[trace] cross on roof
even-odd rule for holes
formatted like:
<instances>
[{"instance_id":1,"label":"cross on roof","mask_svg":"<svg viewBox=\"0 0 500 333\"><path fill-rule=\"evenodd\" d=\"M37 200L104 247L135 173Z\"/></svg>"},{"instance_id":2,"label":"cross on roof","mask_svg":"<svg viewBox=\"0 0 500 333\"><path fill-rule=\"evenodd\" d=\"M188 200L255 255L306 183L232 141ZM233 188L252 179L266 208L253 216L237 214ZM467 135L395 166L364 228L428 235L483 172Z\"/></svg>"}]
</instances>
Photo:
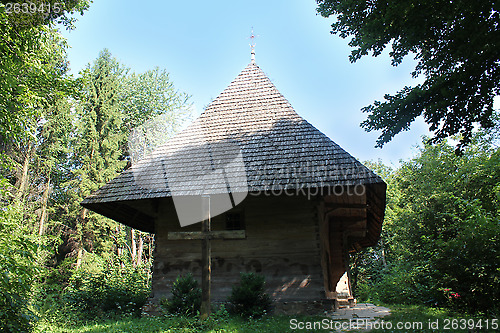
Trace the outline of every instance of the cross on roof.
<instances>
[{"instance_id":1,"label":"cross on roof","mask_svg":"<svg viewBox=\"0 0 500 333\"><path fill-rule=\"evenodd\" d=\"M252 26L251 34L249 38L251 39L251 45L250 43L251 51L251 61L254 62L255 62L255 44L256 46L254 39L259 36L256 36L254 33L253 27Z\"/></svg>"}]
</instances>

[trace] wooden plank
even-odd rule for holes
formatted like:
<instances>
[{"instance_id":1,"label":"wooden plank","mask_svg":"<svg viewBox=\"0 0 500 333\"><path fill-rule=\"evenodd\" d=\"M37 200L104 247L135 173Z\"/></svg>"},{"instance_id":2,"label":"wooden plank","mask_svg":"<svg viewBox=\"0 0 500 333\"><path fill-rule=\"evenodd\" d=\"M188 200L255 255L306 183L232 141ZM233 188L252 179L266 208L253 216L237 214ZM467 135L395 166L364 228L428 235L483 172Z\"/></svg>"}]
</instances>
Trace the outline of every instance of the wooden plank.
<instances>
[{"instance_id":1,"label":"wooden plank","mask_svg":"<svg viewBox=\"0 0 500 333\"><path fill-rule=\"evenodd\" d=\"M203 196L202 199L203 208L203 212L206 214L204 219L202 222L202 230L201 234L203 234L202 245L202 281L201 285L202 289L201 306L200 311L202 320L207 319L210 314L210 305L211 283L211 248L210 239L207 237L210 232L210 196Z\"/></svg>"},{"instance_id":2,"label":"wooden plank","mask_svg":"<svg viewBox=\"0 0 500 333\"><path fill-rule=\"evenodd\" d=\"M246 238L246 234L245 230L238 230L230 231L226 230L220 231L212 231L205 233L195 231L187 232L168 232L168 240L202 240L206 238L211 239L225 239L229 240L244 239Z\"/></svg>"},{"instance_id":3,"label":"wooden plank","mask_svg":"<svg viewBox=\"0 0 500 333\"><path fill-rule=\"evenodd\" d=\"M328 226L325 220L325 204L322 200L318 206L318 222L319 226L320 246L320 254L321 270L323 278L323 286L326 298L328 298L331 291L329 287L330 272L329 261L329 241L328 234L329 236Z\"/></svg>"}]
</instances>

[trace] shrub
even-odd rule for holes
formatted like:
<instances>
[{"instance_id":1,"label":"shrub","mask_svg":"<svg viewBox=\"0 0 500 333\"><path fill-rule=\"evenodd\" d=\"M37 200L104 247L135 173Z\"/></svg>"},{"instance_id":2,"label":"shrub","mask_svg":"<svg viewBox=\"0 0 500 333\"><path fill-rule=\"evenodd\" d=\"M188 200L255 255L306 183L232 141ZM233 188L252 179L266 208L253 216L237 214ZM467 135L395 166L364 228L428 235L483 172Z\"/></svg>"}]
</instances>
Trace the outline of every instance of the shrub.
<instances>
[{"instance_id":1,"label":"shrub","mask_svg":"<svg viewBox=\"0 0 500 333\"><path fill-rule=\"evenodd\" d=\"M170 299L161 301L160 305L166 309L170 314L178 314L190 316L194 316L200 310L201 302L201 290L196 279L190 273L184 276L178 276L172 287L172 295Z\"/></svg>"},{"instance_id":2,"label":"shrub","mask_svg":"<svg viewBox=\"0 0 500 333\"><path fill-rule=\"evenodd\" d=\"M268 311L271 305L270 297L264 292L265 288L265 276L254 273L241 273L241 278L239 286L233 286L231 295L229 298L231 312L245 317L260 317Z\"/></svg>"},{"instance_id":3,"label":"shrub","mask_svg":"<svg viewBox=\"0 0 500 333\"><path fill-rule=\"evenodd\" d=\"M95 254L87 254L82 266L73 273L68 286L62 294L61 298L64 306L63 312L75 315L79 319L86 319L105 316L116 315L133 315L140 316L142 306L145 304L149 296L150 288L149 277L145 269L141 267L134 268L132 265L125 265L123 268L118 261L106 260Z\"/></svg>"}]
</instances>

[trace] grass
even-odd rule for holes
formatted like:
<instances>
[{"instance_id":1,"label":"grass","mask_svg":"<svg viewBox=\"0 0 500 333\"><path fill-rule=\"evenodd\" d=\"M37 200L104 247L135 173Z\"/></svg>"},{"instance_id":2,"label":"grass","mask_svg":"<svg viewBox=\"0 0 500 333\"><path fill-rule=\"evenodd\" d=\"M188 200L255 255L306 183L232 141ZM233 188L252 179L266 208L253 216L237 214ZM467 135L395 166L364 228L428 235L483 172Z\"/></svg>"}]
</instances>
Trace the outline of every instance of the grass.
<instances>
[{"instance_id":1,"label":"grass","mask_svg":"<svg viewBox=\"0 0 500 333\"><path fill-rule=\"evenodd\" d=\"M201 322L196 318L175 317L133 318L84 323L75 325L68 325L52 324L40 322L34 332L73 333L93 332L126 333L146 332L171 333L177 332L188 333L208 332L227 333L248 333L261 332L265 333L290 332L302 332L290 329L290 320L294 318L303 321L317 321L323 319L322 317L286 316L267 316L260 319L255 319L245 320L238 317L216 318L211 318L205 322ZM329 332L325 330L316 332Z\"/></svg>"},{"instance_id":2,"label":"grass","mask_svg":"<svg viewBox=\"0 0 500 333\"><path fill-rule=\"evenodd\" d=\"M320 322L327 317L317 316L266 316L260 319L245 320L238 317L222 316L216 315L203 322L195 318L178 317L128 318L102 320L76 324L63 324L40 322L34 332L74 333L93 332L127 333L146 332L171 333L177 332L190 333L206 332L215 333L248 333L261 332L265 333L296 332L329 332L333 330L309 329L299 329L293 330L290 325L290 320L295 319L299 322ZM482 319L483 328L477 327L480 318L459 314L455 314L447 310L424 307L425 306L391 305L391 315L380 320L385 325L370 332L383 332L387 333L394 332L500 332L499 328L495 330L491 328L492 318L488 319L489 329L485 328L485 318ZM465 319L466 329L459 329L464 322L460 319ZM466 325L474 323L472 330ZM396 328L402 324L408 327Z\"/></svg>"},{"instance_id":3,"label":"grass","mask_svg":"<svg viewBox=\"0 0 500 333\"><path fill-rule=\"evenodd\" d=\"M485 332L500 332L500 319L495 320L497 328L493 329L491 325L494 318L488 318L451 312L450 310L413 305L390 305L391 315L382 319L386 325L382 328L372 330L371 333L382 332L388 333L393 332ZM406 327L402 326L398 330L398 325L408 325ZM488 329L486 326L486 320L488 320Z\"/></svg>"}]
</instances>

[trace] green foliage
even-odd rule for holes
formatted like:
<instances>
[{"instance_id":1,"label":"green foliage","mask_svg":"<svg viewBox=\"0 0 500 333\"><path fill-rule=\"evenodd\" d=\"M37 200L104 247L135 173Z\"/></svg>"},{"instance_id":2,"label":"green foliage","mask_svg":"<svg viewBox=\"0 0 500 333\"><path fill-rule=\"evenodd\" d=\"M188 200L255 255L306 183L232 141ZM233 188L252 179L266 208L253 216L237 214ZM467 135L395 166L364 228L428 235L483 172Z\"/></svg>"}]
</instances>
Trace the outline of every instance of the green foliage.
<instances>
[{"instance_id":1,"label":"green foliage","mask_svg":"<svg viewBox=\"0 0 500 333\"><path fill-rule=\"evenodd\" d=\"M4 140L12 140L16 143L28 140L35 134L37 123L45 108L59 95L75 95L75 80L66 74L68 63L66 57L67 44L55 28L37 23L32 25L29 20L24 20L17 14L6 14L4 4L0 4L0 52L2 56L0 67L0 138ZM13 20L27 23L27 27L17 27ZM76 0L71 3L67 3L67 7L75 8ZM83 11L87 6L83 5L79 10ZM55 18L47 18L48 22ZM35 15L29 15L32 19Z\"/></svg>"},{"instance_id":2,"label":"green foliage","mask_svg":"<svg viewBox=\"0 0 500 333\"><path fill-rule=\"evenodd\" d=\"M37 316L45 320L53 321L57 321L57 317L66 317L68 314L63 313L64 304L61 300L61 296L63 292L68 285L73 272L73 260L68 258L60 263L57 267L46 267L38 277L34 285L32 300L33 308L36 310Z\"/></svg>"},{"instance_id":3,"label":"green foliage","mask_svg":"<svg viewBox=\"0 0 500 333\"><path fill-rule=\"evenodd\" d=\"M262 275L254 273L240 273L241 280L239 285L233 286L229 301L231 305L230 310L232 313L251 318L260 317L266 314L270 310L271 302L269 295L265 293L265 277Z\"/></svg>"},{"instance_id":4,"label":"green foliage","mask_svg":"<svg viewBox=\"0 0 500 333\"><path fill-rule=\"evenodd\" d=\"M171 333L177 332L182 333L255 333L253 332L266 333L290 332L290 321L293 317L299 321L306 322L320 321L325 318L317 316L266 316L259 319L244 319L238 316L232 317L223 314L220 317L217 312L206 320L202 321L195 317L172 316L160 317L126 318L121 318L110 320L101 320L84 323L79 323L76 325L64 325L47 323L42 321L37 327L36 332L69 333L107 332L112 333L135 332L148 333L146 332L156 333L160 332ZM317 332L328 332L328 330L318 330Z\"/></svg>"},{"instance_id":5,"label":"green foliage","mask_svg":"<svg viewBox=\"0 0 500 333\"><path fill-rule=\"evenodd\" d=\"M36 28L38 26L57 24L62 24L68 29L73 29L76 19L73 14L79 13L82 16L84 11L88 9L91 1L87 0L67 0L63 1L53 0L33 0L29 2L21 1L8 1L12 4L8 18L9 24L19 30L24 30ZM2 4L2 10L6 10L6 6Z\"/></svg>"},{"instance_id":6,"label":"green foliage","mask_svg":"<svg viewBox=\"0 0 500 333\"><path fill-rule=\"evenodd\" d=\"M364 286L371 300L381 301L390 304L407 304L405 305L427 303L429 306L432 295L429 292L428 286L424 286L415 281L415 272L407 265L391 265L391 266L383 270L380 275L380 279L368 287L366 284Z\"/></svg>"},{"instance_id":7,"label":"green foliage","mask_svg":"<svg viewBox=\"0 0 500 333\"><path fill-rule=\"evenodd\" d=\"M126 134L121 130L123 118L119 97L121 89L121 82L127 70L105 49L99 55L92 66L88 66L83 73L84 91L84 99L79 110L79 119L78 128L79 140L74 142L74 148L80 158L78 166L75 171L75 176L77 176L82 197L87 196L108 181L114 178L124 167L126 163L121 157L123 153L120 148L121 143L126 140Z\"/></svg>"},{"instance_id":8,"label":"green foliage","mask_svg":"<svg viewBox=\"0 0 500 333\"><path fill-rule=\"evenodd\" d=\"M67 220L75 230L74 238L79 249L101 254L112 252L125 246L127 229L115 222L100 215L82 209L79 203L86 197L122 172L131 161L127 140L133 128L142 124L152 117L165 114L164 122L169 125L169 131L162 133L164 138L172 134L187 115L188 111L179 111L186 105L188 96L175 90L167 72L158 68L139 74L132 73L114 57L108 50L104 48L93 63L88 65L82 73L82 98L76 105L75 128L72 136L70 157L72 178L63 183L69 203L63 201L61 205L69 215Z\"/></svg>"},{"instance_id":9,"label":"green foliage","mask_svg":"<svg viewBox=\"0 0 500 333\"><path fill-rule=\"evenodd\" d=\"M142 234L136 236L140 241L134 250L142 255L129 264L131 249L130 229L95 214L82 210L80 203L83 198L120 173L130 160L126 145L130 130L156 115L165 114L171 135L189 112L181 110L187 101L187 95L176 91L166 72L157 68L138 75L131 73L106 51L76 79L67 73L66 41L54 27L57 22L71 29L75 20L72 14L87 10L90 0L72 0L59 3L61 11L44 16L40 11L32 15L24 13L6 14L4 4L0 4L0 143L0 330L27 331L35 318L33 311L47 319L88 317L93 314L106 316L111 313L136 313L148 295L150 271L142 265L151 260L152 238ZM100 268L89 272L88 262L74 272L75 258L95 257ZM55 8L55 2L34 0L34 4Z\"/></svg>"},{"instance_id":10,"label":"green foliage","mask_svg":"<svg viewBox=\"0 0 500 333\"><path fill-rule=\"evenodd\" d=\"M183 276L178 276L172 286L172 290L171 291L172 295L170 299L161 301L160 305L170 313L173 314L177 314L189 316L194 316L199 312L201 304L201 288L199 288L198 281L190 273Z\"/></svg>"},{"instance_id":11,"label":"green foliage","mask_svg":"<svg viewBox=\"0 0 500 333\"><path fill-rule=\"evenodd\" d=\"M497 264L500 260L500 203L498 193L500 181L500 149L490 142L485 141L484 133L478 133L470 145L460 156L456 155L452 146L444 142L434 146L425 144L416 158L402 164L400 168L387 177L389 197L381 243L377 247L356 255L353 263L358 266L352 271L357 275L357 292L366 297L390 303L411 304L430 304L450 307L457 311L466 312L498 313L498 304L500 292L500 274ZM387 263L382 265L382 251L383 247ZM452 299L443 290L453 291Z\"/></svg>"},{"instance_id":12,"label":"green foliage","mask_svg":"<svg viewBox=\"0 0 500 333\"><path fill-rule=\"evenodd\" d=\"M485 0L473 2L461 1L437 2L432 0L420 1L396 1L318 0L318 12L325 17L333 16L336 20L332 25L332 33L339 34L341 38L353 37L348 44L354 48L349 59L353 62L370 52L375 56L380 55L387 45L392 45L390 53L393 65L399 65L405 56L412 54L418 62L412 75L415 77L421 74L425 75L425 82L412 88L407 86L393 96L385 95L385 102L377 101L372 105L366 107L362 110L369 113L368 119L361 124L368 131L383 130L377 141L377 146L381 147L401 131L408 130L410 124L421 114L435 135L432 141L437 142L446 137L461 134L461 144L469 144L475 123L485 128L492 126L493 100L500 92L500 60L498 50L500 46L499 30L500 18L497 5L494 0Z\"/></svg>"},{"instance_id":13,"label":"green foliage","mask_svg":"<svg viewBox=\"0 0 500 333\"><path fill-rule=\"evenodd\" d=\"M38 269L35 259L35 254L37 250L37 245L35 239L25 232L27 231L23 224L23 210L19 203L7 206L0 210L0 322L0 326L10 332L25 332L31 330L31 326L36 319L35 315L28 306L31 293L32 284ZM0 189L5 182L1 180Z\"/></svg>"},{"instance_id":14,"label":"green foliage","mask_svg":"<svg viewBox=\"0 0 500 333\"><path fill-rule=\"evenodd\" d=\"M123 102L123 110L125 114L124 124L127 128L128 132L144 123L145 120L153 118L160 115L166 115L165 120L169 127L169 131L162 134L168 136L172 135L178 128L181 123L190 115L188 111L190 104L188 103L189 95L176 91L173 83L170 79L169 74L166 70L156 67L141 74L131 73L125 78L121 95L121 99Z\"/></svg>"},{"instance_id":15,"label":"green foliage","mask_svg":"<svg viewBox=\"0 0 500 333\"><path fill-rule=\"evenodd\" d=\"M81 267L76 270L70 280L70 284L63 294L62 299L70 308L91 317L102 313L111 312L130 314L139 316L143 305L145 304L150 293L150 284L149 277L144 267L133 268L129 265L120 266L120 260L105 260L96 255L88 254L83 262Z\"/></svg>"}]
</instances>

